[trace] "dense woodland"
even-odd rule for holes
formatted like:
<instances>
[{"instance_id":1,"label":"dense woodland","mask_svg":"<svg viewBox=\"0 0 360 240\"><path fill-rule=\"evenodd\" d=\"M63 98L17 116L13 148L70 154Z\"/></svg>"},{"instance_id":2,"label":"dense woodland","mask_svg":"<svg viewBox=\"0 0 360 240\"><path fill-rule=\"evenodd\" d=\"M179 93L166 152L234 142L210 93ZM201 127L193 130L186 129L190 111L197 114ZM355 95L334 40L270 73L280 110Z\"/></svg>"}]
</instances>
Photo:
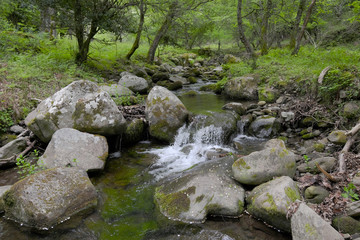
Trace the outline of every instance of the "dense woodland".
<instances>
[{"instance_id":1,"label":"dense woodland","mask_svg":"<svg viewBox=\"0 0 360 240\"><path fill-rule=\"evenodd\" d=\"M357 46L360 33L360 1L320 0L281 1L273 0L142 0L135 1L117 0L25 0L2 0L0 7L0 101L0 128L4 130L15 121L23 118L37 102L33 99L42 99L77 78L95 79L97 81L106 81L109 72L125 70L128 64L150 65L157 61L170 61L172 56L192 52L200 58L219 56L229 53L240 58L240 62L227 64L224 69L228 71L220 82L220 88L231 75L260 74L262 81L273 83L295 80L310 86L325 67L331 66L336 70L351 69L358 66L359 51ZM343 81L327 88L336 91L347 81Z\"/></svg>"}]
</instances>

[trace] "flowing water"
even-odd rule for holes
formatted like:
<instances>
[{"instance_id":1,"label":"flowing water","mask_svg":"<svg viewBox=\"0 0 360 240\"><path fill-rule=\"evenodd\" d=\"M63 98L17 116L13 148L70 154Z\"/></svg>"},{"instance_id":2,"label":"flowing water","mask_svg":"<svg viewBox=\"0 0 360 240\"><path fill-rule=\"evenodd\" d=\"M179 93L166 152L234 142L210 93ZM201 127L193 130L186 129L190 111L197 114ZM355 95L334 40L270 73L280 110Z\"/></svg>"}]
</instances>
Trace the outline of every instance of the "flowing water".
<instances>
[{"instance_id":1,"label":"flowing water","mask_svg":"<svg viewBox=\"0 0 360 240\"><path fill-rule=\"evenodd\" d=\"M69 239L102 239L106 240L111 239L129 240L143 239L147 240L154 239L211 239L227 240L236 239L289 239L289 237L273 229L245 214L238 219L210 218L203 224L165 224L157 221L156 210L153 198L155 188L160 180L189 168L196 164L203 162L211 158L211 153L226 152L235 152L239 154L245 154L260 149L265 140L248 137L240 131L232 146L224 146L221 140L222 130L213 126L200 126L193 123L179 129L175 142L170 146L159 145L149 141L140 142L136 146L121 150L121 156L114 154L108 159L104 171L90 177L99 194L99 203L96 212L73 225L70 229L64 230L59 229L44 233L35 233L8 221L4 218L0 219L0 239L52 239L64 240ZM197 113L204 111L219 111L226 101L221 97L211 94L200 94L197 98L183 97L182 100L191 111ZM12 184L19 178L14 170L0 172L1 185Z\"/></svg>"}]
</instances>

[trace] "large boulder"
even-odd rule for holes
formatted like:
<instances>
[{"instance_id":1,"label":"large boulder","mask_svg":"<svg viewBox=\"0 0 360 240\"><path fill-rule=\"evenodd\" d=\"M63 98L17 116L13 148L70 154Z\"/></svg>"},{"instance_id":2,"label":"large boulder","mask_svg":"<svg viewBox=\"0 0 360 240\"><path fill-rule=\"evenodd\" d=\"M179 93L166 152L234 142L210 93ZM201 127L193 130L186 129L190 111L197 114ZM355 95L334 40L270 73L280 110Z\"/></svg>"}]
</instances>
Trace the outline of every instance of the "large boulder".
<instances>
[{"instance_id":1,"label":"large boulder","mask_svg":"<svg viewBox=\"0 0 360 240\"><path fill-rule=\"evenodd\" d=\"M7 161L3 160L0 163L0 167L5 167L13 165L16 163L16 159L15 158L11 158L19 154L27 147L27 143L29 140L29 138L27 137L20 137L8 143L7 144L0 148L0 159L7 159L5 160Z\"/></svg>"},{"instance_id":2,"label":"large boulder","mask_svg":"<svg viewBox=\"0 0 360 240\"><path fill-rule=\"evenodd\" d=\"M81 80L72 83L40 103L37 108L28 115L25 120L26 125L44 142L49 142L52 136L58 129L65 128L73 128L80 131L103 135L117 135L122 133L125 127L126 122L116 105L107 92L101 91L97 85L89 81Z\"/></svg>"},{"instance_id":3,"label":"large boulder","mask_svg":"<svg viewBox=\"0 0 360 240\"><path fill-rule=\"evenodd\" d=\"M287 176L283 176L270 181L266 183L260 185L254 188L251 192L246 199L248 206L247 211L252 215L283 231L290 232L291 230L290 224L290 220L286 218L287 211L290 204L296 201L301 199L300 192L295 182L291 178Z\"/></svg>"},{"instance_id":4,"label":"large boulder","mask_svg":"<svg viewBox=\"0 0 360 240\"><path fill-rule=\"evenodd\" d=\"M256 100L258 99L257 90L258 86L258 82L252 77L238 77L230 80L225 84L224 88L224 92L228 97L236 99L249 100Z\"/></svg>"},{"instance_id":5,"label":"large boulder","mask_svg":"<svg viewBox=\"0 0 360 240\"><path fill-rule=\"evenodd\" d=\"M80 214L84 214L93 210L97 204L97 193L95 188L92 184L85 171L75 168L55 168L39 172L15 183L5 194L3 198L5 206L5 217L12 220L29 227L41 230L48 229Z\"/></svg>"},{"instance_id":6,"label":"large boulder","mask_svg":"<svg viewBox=\"0 0 360 240\"><path fill-rule=\"evenodd\" d=\"M344 239L341 234L334 229L329 223L324 220L309 207L305 203L301 203L296 212L292 215L291 220L291 226L292 238L293 240L316 239L322 240L323 239L340 240Z\"/></svg>"},{"instance_id":7,"label":"large boulder","mask_svg":"<svg viewBox=\"0 0 360 240\"><path fill-rule=\"evenodd\" d=\"M108 154L108 145L105 137L81 132L77 130L68 128L64 128L55 132L44 153L38 161L38 165L48 168L61 167L77 167L87 171L103 170Z\"/></svg>"},{"instance_id":8,"label":"large boulder","mask_svg":"<svg viewBox=\"0 0 360 240\"><path fill-rule=\"evenodd\" d=\"M204 222L208 215L223 216L239 217L244 209L244 201L245 191L238 183L229 177L227 173L230 163L234 160L231 158L220 159L204 163L196 167L175 180L169 181L164 183L156 189L155 196L155 201L161 213L169 219L182 221L187 223L192 222Z\"/></svg>"},{"instance_id":9,"label":"large boulder","mask_svg":"<svg viewBox=\"0 0 360 240\"><path fill-rule=\"evenodd\" d=\"M147 98L146 102L146 106L145 110L146 118L149 124L149 132L151 136L161 141L168 142L172 142L177 131L187 120L188 112L186 108L180 100L171 92L165 88L159 86L155 86L150 92Z\"/></svg>"},{"instance_id":10,"label":"large boulder","mask_svg":"<svg viewBox=\"0 0 360 240\"><path fill-rule=\"evenodd\" d=\"M143 93L147 93L148 89L149 89L149 85L146 79L139 77L129 73L127 74L122 74L122 76L118 83L118 85L120 85L128 88L134 92Z\"/></svg>"},{"instance_id":11,"label":"large boulder","mask_svg":"<svg viewBox=\"0 0 360 240\"><path fill-rule=\"evenodd\" d=\"M4 212L4 208L5 208L3 197L7 191L11 188L12 185L7 185L3 186L0 186L0 213Z\"/></svg>"},{"instance_id":12,"label":"large boulder","mask_svg":"<svg viewBox=\"0 0 360 240\"><path fill-rule=\"evenodd\" d=\"M292 178L294 177L296 170L296 155L285 147L284 141L277 139L272 139L265 144L265 149L263 150L254 152L246 156L239 158L232 166L233 175L236 180L243 184L256 185L266 182L270 180L274 177L283 176L288 176Z\"/></svg>"},{"instance_id":13,"label":"large boulder","mask_svg":"<svg viewBox=\"0 0 360 240\"><path fill-rule=\"evenodd\" d=\"M280 126L279 122L277 122L275 117L264 115L265 116L260 116L255 119L250 125L249 130L250 133L255 136L261 138L268 138L268 137L276 135L280 128Z\"/></svg>"}]
</instances>

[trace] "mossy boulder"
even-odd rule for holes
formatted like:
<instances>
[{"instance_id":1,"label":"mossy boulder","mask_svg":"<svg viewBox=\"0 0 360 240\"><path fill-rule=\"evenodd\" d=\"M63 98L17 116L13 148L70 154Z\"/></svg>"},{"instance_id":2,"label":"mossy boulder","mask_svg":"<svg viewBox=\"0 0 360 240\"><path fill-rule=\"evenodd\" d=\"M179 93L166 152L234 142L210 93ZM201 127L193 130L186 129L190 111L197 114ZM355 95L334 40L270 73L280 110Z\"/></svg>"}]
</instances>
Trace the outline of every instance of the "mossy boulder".
<instances>
[{"instance_id":1,"label":"mossy boulder","mask_svg":"<svg viewBox=\"0 0 360 240\"><path fill-rule=\"evenodd\" d=\"M349 216L338 216L333 219L332 223L334 227L334 228L343 233L353 234L358 233L360 233L360 222L353 218Z\"/></svg>"},{"instance_id":2,"label":"mossy boulder","mask_svg":"<svg viewBox=\"0 0 360 240\"><path fill-rule=\"evenodd\" d=\"M281 125L280 124L276 119L275 117L267 115L263 115L265 116L260 116L255 119L250 125L249 129L249 133L257 137L262 138L268 138L277 134L280 129Z\"/></svg>"},{"instance_id":3,"label":"mossy boulder","mask_svg":"<svg viewBox=\"0 0 360 240\"><path fill-rule=\"evenodd\" d=\"M146 125L143 119L134 119L130 121L128 121L126 129L122 137L122 144L125 145L129 145L134 144L140 141L144 138L146 127Z\"/></svg>"},{"instance_id":4,"label":"mossy boulder","mask_svg":"<svg viewBox=\"0 0 360 240\"><path fill-rule=\"evenodd\" d=\"M95 188L88 177L86 172L77 168L55 168L36 173L14 184L5 194L3 198L5 207L5 217L26 226L40 230L45 230L53 227L76 216L91 212L97 205L97 193Z\"/></svg>"},{"instance_id":5,"label":"mossy boulder","mask_svg":"<svg viewBox=\"0 0 360 240\"><path fill-rule=\"evenodd\" d=\"M287 232L291 231L290 223L290 219L287 219L286 216L290 204L296 201L301 199L300 193L298 188L295 182L291 178L287 176L283 176L270 181L266 183L260 185L254 188L251 192L246 199L248 205L247 209L250 214L258 218L279 229Z\"/></svg>"},{"instance_id":6,"label":"mossy boulder","mask_svg":"<svg viewBox=\"0 0 360 240\"><path fill-rule=\"evenodd\" d=\"M177 131L181 126L185 124L188 116L188 112L186 108L180 100L171 92L165 88L160 86L155 86L150 92L147 98L146 103L145 110L146 118L148 122L149 126L149 132L151 136L161 141L169 143L173 141Z\"/></svg>"},{"instance_id":7,"label":"mossy boulder","mask_svg":"<svg viewBox=\"0 0 360 240\"><path fill-rule=\"evenodd\" d=\"M245 100L257 100L258 98L257 92L258 84L258 83L255 78L251 77L239 77L231 79L225 84L224 89L224 91L223 91L225 95L231 98Z\"/></svg>"},{"instance_id":8,"label":"mossy boulder","mask_svg":"<svg viewBox=\"0 0 360 240\"><path fill-rule=\"evenodd\" d=\"M357 118L355 117L359 116L360 110L360 103L358 102L349 102L345 104L343 108L343 113L344 117L349 118L347 119Z\"/></svg>"},{"instance_id":9,"label":"mossy boulder","mask_svg":"<svg viewBox=\"0 0 360 240\"><path fill-rule=\"evenodd\" d=\"M38 165L48 168L61 167L77 167L87 171L92 171L103 170L108 154L108 145L105 137L81 132L77 130L69 128L64 128L55 132L44 153L38 161Z\"/></svg>"},{"instance_id":10,"label":"mossy boulder","mask_svg":"<svg viewBox=\"0 0 360 240\"><path fill-rule=\"evenodd\" d=\"M116 135L120 134L124 131L126 122L124 118L115 103L107 92L101 91L96 84L89 81L81 80L72 83L40 103L37 108L26 117L25 122L29 129L44 142L49 142L52 136L58 129L65 128L73 128L83 132L104 135Z\"/></svg>"},{"instance_id":11,"label":"mossy boulder","mask_svg":"<svg viewBox=\"0 0 360 240\"><path fill-rule=\"evenodd\" d=\"M156 72L154 72L156 73L152 75L152 80L155 84L156 83L160 81L166 81L170 79L170 74L168 72L164 72L158 71Z\"/></svg>"},{"instance_id":12,"label":"mossy boulder","mask_svg":"<svg viewBox=\"0 0 360 240\"><path fill-rule=\"evenodd\" d=\"M342 130L336 130L334 131L333 131L329 134L328 139L331 142L338 145L345 145L345 144L347 140L346 132Z\"/></svg>"},{"instance_id":13,"label":"mossy boulder","mask_svg":"<svg viewBox=\"0 0 360 240\"><path fill-rule=\"evenodd\" d=\"M342 240L345 238L338 232L327 222L323 219L309 207L304 203L300 203L300 205L295 213L291 216L291 226L292 238L293 240L316 239L323 239Z\"/></svg>"},{"instance_id":14,"label":"mossy boulder","mask_svg":"<svg viewBox=\"0 0 360 240\"><path fill-rule=\"evenodd\" d=\"M12 185L8 185L4 186L0 186L0 213L4 212L4 208L5 208L3 197L8 190L10 189Z\"/></svg>"},{"instance_id":15,"label":"mossy boulder","mask_svg":"<svg viewBox=\"0 0 360 240\"><path fill-rule=\"evenodd\" d=\"M246 156L242 157L235 161L232 166L232 170L234 178L239 182L243 184L256 185L266 182L270 180L274 177L285 176L294 177L296 170L296 155L285 147L285 145L283 141L279 139L272 139L265 144L265 149L263 150L254 152Z\"/></svg>"},{"instance_id":16,"label":"mossy boulder","mask_svg":"<svg viewBox=\"0 0 360 240\"><path fill-rule=\"evenodd\" d=\"M155 202L158 208L163 215L171 220L175 220L187 223L192 222L204 222L207 216L212 215L216 216L239 217L244 209L244 200L245 190L225 172L229 170L228 167L233 160L231 157L224 159L219 159L204 163L186 172L180 177L174 180L167 181L156 188L155 195Z\"/></svg>"},{"instance_id":17,"label":"mossy boulder","mask_svg":"<svg viewBox=\"0 0 360 240\"><path fill-rule=\"evenodd\" d=\"M279 91L271 87L268 86L258 87L258 99L267 103L273 103L277 100L280 95Z\"/></svg>"},{"instance_id":18,"label":"mossy boulder","mask_svg":"<svg viewBox=\"0 0 360 240\"><path fill-rule=\"evenodd\" d=\"M236 102L231 102L226 104L221 108L225 110L230 110L235 112L241 116L241 115L245 114L246 110L246 108L243 104Z\"/></svg>"},{"instance_id":19,"label":"mossy boulder","mask_svg":"<svg viewBox=\"0 0 360 240\"><path fill-rule=\"evenodd\" d=\"M312 203L316 204L320 204L325 198L329 196L329 191L328 191L324 188L320 186L311 186L306 189L304 194L305 196L306 201Z\"/></svg>"}]
</instances>

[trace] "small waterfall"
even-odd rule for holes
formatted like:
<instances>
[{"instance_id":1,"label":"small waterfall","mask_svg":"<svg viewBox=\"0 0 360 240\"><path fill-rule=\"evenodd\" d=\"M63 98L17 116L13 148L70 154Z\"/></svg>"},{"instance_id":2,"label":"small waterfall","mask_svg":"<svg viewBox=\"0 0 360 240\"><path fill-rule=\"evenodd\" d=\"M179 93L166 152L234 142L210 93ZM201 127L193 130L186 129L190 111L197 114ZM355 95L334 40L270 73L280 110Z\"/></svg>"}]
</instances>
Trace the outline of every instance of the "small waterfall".
<instances>
[{"instance_id":1,"label":"small waterfall","mask_svg":"<svg viewBox=\"0 0 360 240\"><path fill-rule=\"evenodd\" d=\"M223 136L223 131L221 128L212 126L200 126L195 119L191 124L182 126L178 131L173 144L169 146L159 149L153 149L147 152L157 155L158 159L150 171L151 174L155 175L157 180L161 179L174 173L183 171L199 163L207 160L206 153L210 150L218 149L220 148L226 151L231 151L231 149L224 147L222 142Z\"/></svg>"}]
</instances>

